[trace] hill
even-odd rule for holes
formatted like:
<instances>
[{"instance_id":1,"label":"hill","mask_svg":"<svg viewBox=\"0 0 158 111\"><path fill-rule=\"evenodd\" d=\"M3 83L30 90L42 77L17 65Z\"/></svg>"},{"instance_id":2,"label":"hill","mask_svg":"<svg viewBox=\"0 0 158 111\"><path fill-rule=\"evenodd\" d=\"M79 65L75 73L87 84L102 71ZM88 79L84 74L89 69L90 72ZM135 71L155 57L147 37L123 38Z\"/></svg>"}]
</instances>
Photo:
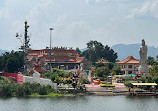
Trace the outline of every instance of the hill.
<instances>
[{"instance_id":1,"label":"hill","mask_svg":"<svg viewBox=\"0 0 158 111\"><path fill-rule=\"evenodd\" d=\"M139 49L141 45L142 44L131 44L127 45L123 44L117 44L113 46L112 45L112 49L116 52L118 53L118 60L122 60L126 58L127 56L132 55L134 58L139 59ZM156 57L158 54L158 48L152 46L148 46L148 56L151 56L156 58Z\"/></svg>"}]
</instances>

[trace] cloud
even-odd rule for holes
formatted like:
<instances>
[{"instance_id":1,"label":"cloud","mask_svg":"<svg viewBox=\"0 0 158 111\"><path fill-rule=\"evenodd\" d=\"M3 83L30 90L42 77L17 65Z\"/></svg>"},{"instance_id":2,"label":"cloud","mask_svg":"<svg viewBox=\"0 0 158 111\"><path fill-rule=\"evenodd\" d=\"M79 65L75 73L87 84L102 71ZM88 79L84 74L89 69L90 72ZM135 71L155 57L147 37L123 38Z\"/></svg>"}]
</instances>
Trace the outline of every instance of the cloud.
<instances>
[{"instance_id":1,"label":"cloud","mask_svg":"<svg viewBox=\"0 0 158 111\"><path fill-rule=\"evenodd\" d=\"M86 3L89 4L96 4L101 5L105 4L111 0L86 0Z\"/></svg>"},{"instance_id":2,"label":"cloud","mask_svg":"<svg viewBox=\"0 0 158 111\"><path fill-rule=\"evenodd\" d=\"M141 8L136 8L132 9L131 13L126 17L129 19L130 19L134 18L138 16L141 16L146 15L158 18L158 0L153 0L155 1L149 1L151 2L148 1L143 4Z\"/></svg>"},{"instance_id":3,"label":"cloud","mask_svg":"<svg viewBox=\"0 0 158 111\"><path fill-rule=\"evenodd\" d=\"M147 13L149 11L151 3L149 2L145 2L142 6L141 8L134 8L131 12L127 17L127 18L131 19L129 18L133 18L138 15L143 15Z\"/></svg>"},{"instance_id":4,"label":"cloud","mask_svg":"<svg viewBox=\"0 0 158 111\"><path fill-rule=\"evenodd\" d=\"M152 15L157 18L158 18L158 0L156 0L151 4L150 9L151 15Z\"/></svg>"},{"instance_id":5,"label":"cloud","mask_svg":"<svg viewBox=\"0 0 158 111\"><path fill-rule=\"evenodd\" d=\"M0 21L1 19L0 28L4 30L0 30L1 36L1 41L0 47L5 49L13 50L11 49L17 50L20 45L20 41L17 40L15 36L16 32L19 32L19 35L24 34L24 21L27 20L30 26L28 30L28 35L31 35L30 39L31 43L31 48L35 49L39 49L44 48L49 45L50 30L48 29L51 27L55 28L52 33L52 46L62 46L75 47L86 48L86 43L90 40L96 40L101 42L106 45L114 44L119 43L133 43L137 42L136 39L132 39L138 37L138 34L144 34L146 38L152 34L156 37L157 33L157 21L151 21L150 17L147 22L134 20L132 21L124 18L129 12L132 8L134 10L128 18L135 18L135 17L149 14L154 17L158 17L157 10L157 4L156 0L149 1L144 3L144 0L135 2L132 0L116 0L65 0L25 0L27 1L19 0L6 0L3 7L0 8ZM91 4L98 6L90 6ZM90 5L85 5L85 2ZM134 7L141 6L138 8ZM153 40L156 38L152 38Z\"/></svg>"}]
</instances>

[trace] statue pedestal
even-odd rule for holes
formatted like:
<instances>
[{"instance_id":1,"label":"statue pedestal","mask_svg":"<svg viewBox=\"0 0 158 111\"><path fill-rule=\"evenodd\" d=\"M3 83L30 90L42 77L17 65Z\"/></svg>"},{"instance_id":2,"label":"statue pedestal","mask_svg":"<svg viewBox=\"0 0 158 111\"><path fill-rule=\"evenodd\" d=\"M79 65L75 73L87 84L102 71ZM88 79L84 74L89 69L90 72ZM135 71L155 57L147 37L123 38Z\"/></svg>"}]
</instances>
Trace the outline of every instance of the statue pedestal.
<instances>
[{"instance_id":1,"label":"statue pedestal","mask_svg":"<svg viewBox=\"0 0 158 111\"><path fill-rule=\"evenodd\" d=\"M149 74L149 69L147 65L140 65L140 67L138 69L138 73L141 74L145 75Z\"/></svg>"}]
</instances>

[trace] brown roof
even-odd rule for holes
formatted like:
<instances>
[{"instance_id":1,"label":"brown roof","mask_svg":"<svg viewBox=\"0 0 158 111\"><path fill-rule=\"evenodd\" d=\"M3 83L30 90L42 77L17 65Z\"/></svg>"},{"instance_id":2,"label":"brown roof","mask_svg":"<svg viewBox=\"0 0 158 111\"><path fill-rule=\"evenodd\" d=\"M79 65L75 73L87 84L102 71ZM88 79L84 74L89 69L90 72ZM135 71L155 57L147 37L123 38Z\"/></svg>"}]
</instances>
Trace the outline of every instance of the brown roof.
<instances>
[{"instance_id":1,"label":"brown roof","mask_svg":"<svg viewBox=\"0 0 158 111\"><path fill-rule=\"evenodd\" d=\"M115 63L122 64L126 63L133 64L139 64L139 61L132 56L128 56L127 58L121 61Z\"/></svg>"},{"instance_id":2,"label":"brown roof","mask_svg":"<svg viewBox=\"0 0 158 111\"><path fill-rule=\"evenodd\" d=\"M84 57L77 57L77 59L76 63L80 63L84 61L83 60L86 58Z\"/></svg>"},{"instance_id":3,"label":"brown roof","mask_svg":"<svg viewBox=\"0 0 158 111\"><path fill-rule=\"evenodd\" d=\"M109 63L108 60L106 60L102 58L102 59L97 61L96 63L105 63L103 64Z\"/></svg>"}]
</instances>

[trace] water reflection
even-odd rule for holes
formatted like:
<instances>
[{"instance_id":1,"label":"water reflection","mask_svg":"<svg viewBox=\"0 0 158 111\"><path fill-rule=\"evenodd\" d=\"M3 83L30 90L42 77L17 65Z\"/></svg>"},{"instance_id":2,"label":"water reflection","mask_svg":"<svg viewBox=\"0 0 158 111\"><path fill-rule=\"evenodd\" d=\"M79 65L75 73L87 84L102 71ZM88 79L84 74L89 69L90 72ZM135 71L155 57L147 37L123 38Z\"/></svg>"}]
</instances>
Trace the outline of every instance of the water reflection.
<instances>
[{"instance_id":1,"label":"water reflection","mask_svg":"<svg viewBox=\"0 0 158 111\"><path fill-rule=\"evenodd\" d=\"M75 97L64 97L44 98L0 98L0 106L2 111L49 111L47 110L52 111L157 111L158 108L157 104L158 102L158 98L150 97L140 97L120 96L77 96Z\"/></svg>"}]
</instances>

